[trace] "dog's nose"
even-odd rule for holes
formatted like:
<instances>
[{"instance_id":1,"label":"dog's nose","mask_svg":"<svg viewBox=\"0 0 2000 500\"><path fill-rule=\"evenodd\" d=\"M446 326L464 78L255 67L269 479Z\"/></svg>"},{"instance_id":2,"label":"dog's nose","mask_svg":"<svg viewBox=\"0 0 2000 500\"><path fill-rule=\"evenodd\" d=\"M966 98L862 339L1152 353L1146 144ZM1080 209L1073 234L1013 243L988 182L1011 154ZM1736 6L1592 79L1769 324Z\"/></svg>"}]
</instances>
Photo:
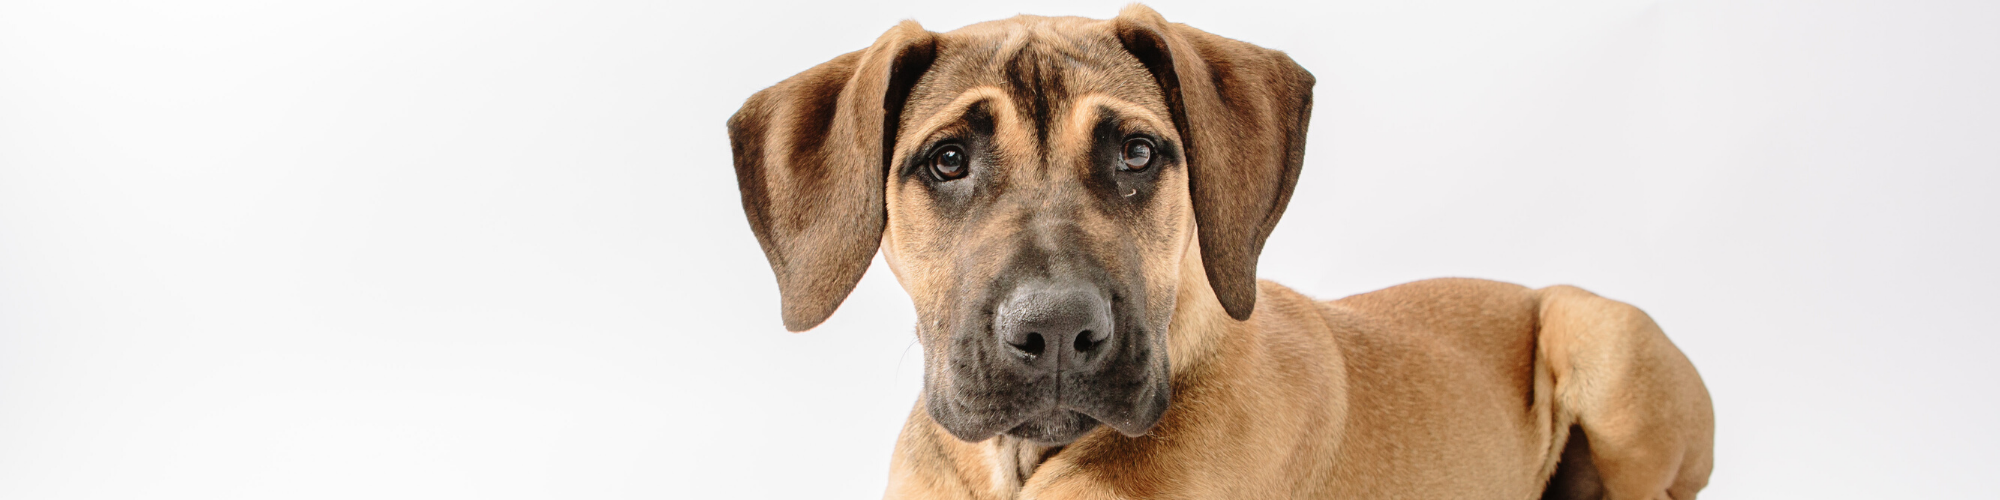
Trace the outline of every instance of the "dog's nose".
<instances>
[{"instance_id":1,"label":"dog's nose","mask_svg":"<svg viewBox=\"0 0 2000 500\"><path fill-rule=\"evenodd\" d=\"M1110 340L1113 327L1109 302L1097 288L1081 284L1053 283L1031 283L1018 286L1011 296L997 307L994 328L1002 348L1016 355L1028 366L1038 370L1051 371L1076 368L1095 358L1095 354Z\"/></svg>"}]
</instances>

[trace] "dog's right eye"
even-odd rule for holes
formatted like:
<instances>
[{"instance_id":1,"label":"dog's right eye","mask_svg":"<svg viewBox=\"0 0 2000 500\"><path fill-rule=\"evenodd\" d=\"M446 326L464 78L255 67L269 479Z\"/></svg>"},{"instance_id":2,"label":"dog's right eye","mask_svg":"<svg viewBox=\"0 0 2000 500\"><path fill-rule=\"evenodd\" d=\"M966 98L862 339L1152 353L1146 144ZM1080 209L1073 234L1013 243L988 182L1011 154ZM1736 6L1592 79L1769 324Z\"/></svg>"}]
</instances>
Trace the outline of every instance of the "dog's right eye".
<instances>
[{"instance_id":1,"label":"dog's right eye","mask_svg":"<svg viewBox=\"0 0 2000 500\"><path fill-rule=\"evenodd\" d=\"M954 145L949 145L940 148L932 153L929 162L931 172L938 180L947 181L962 178L967 174L967 156L961 147Z\"/></svg>"},{"instance_id":2,"label":"dog's right eye","mask_svg":"<svg viewBox=\"0 0 2000 500\"><path fill-rule=\"evenodd\" d=\"M1118 170L1124 172L1141 172L1151 166L1154 154L1154 145L1151 140L1143 138L1134 138L1127 141L1123 147L1120 164Z\"/></svg>"}]
</instances>

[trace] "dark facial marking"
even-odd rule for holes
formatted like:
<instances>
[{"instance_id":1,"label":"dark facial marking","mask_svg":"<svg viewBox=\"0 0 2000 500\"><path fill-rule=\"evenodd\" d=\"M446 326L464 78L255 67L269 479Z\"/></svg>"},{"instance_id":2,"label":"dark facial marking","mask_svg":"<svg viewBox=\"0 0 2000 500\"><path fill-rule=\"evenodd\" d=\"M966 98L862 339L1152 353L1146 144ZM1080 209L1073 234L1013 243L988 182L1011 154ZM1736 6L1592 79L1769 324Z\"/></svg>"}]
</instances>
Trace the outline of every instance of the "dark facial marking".
<instances>
[{"instance_id":1,"label":"dark facial marking","mask_svg":"<svg viewBox=\"0 0 2000 500\"><path fill-rule=\"evenodd\" d=\"M1102 193L1103 204L1112 213L1136 218L1139 209L1149 202L1160 171L1179 164L1178 151L1173 145L1148 132L1128 127L1125 119L1114 108L1099 106L1094 126L1090 163L1093 173L1087 178L1093 189ZM1135 144L1144 149L1147 158L1138 169L1133 166Z\"/></svg>"},{"instance_id":2,"label":"dark facial marking","mask_svg":"<svg viewBox=\"0 0 2000 500\"><path fill-rule=\"evenodd\" d=\"M1066 77L1067 58L1061 55L1047 53L1034 42L1029 42L1028 46L1022 48L1003 66L1002 75L1007 83L1007 91L1023 112L1032 122L1038 143L1047 146L1053 118L1061 102L1068 98L1068 87Z\"/></svg>"},{"instance_id":3,"label":"dark facial marking","mask_svg":"<svg viewBox=\"0 0 2000 500\"><path fill-rule=\"evenodd\" d=\"M957 123L931 136L913 139L927 142L925 146L912 152L898 170L904 180L922 183L942 217L953 220L968 215L968 209L975 200L996 196L1004 184L987 170L1002 160L994 144L995 121L989 101L980 101L970 104L958 118ZM956 162L957 169L944 169L946 161ZM955 158L948 158L946 152L956 151Z\"/></svg>"},{"instance_id":4,"label":"dark facial marking","mask_svg":"<svg viewBox=\"0 0 2000 500\"><path fill-rule=\"evenodd\" d=\"M883 106L886 118L883 123L882 150L882 166L885 170L891 167L895 142L897 138L903 109L907 103L907 99L911 91L935 61L937 53L935 41L914 45L898 55L891 66L892 70L887 86L888 90Z\"/></svg>"}]
</instances>

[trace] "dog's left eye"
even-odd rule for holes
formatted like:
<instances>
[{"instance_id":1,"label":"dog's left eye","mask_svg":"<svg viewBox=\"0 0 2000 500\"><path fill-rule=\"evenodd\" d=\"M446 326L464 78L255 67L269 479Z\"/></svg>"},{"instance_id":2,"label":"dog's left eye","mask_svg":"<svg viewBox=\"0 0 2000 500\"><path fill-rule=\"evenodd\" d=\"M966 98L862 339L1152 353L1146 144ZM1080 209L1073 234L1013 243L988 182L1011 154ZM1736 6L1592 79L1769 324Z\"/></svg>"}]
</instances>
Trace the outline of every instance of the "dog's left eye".
<instances>
[{"instance_id":1,"label":"dog's left eye","mask_svg":"<svg viewBox=\"0 0 2000 500\"><path fill-rule=\"evenodd\" d=\"M963 149L955 145L950 145L941 148L932 154L929 164L933 175L940 180L953 180L964 177L967 173L966 164L967 157Z\"/></svg>"},{"instance_id":2,"label":"dog's left eye","mask_svg":"<svg viewBox=\"0 0 2000 500\"><path fill-rule=\"evenodd\" d=\"M1154 151L1154 145L1151 140L1143 138L1134 138L1127 141L1123 146L1120 165L1117 170L1125 172L1140 172L1150 167Z\"/></svg>"}]
</instances>

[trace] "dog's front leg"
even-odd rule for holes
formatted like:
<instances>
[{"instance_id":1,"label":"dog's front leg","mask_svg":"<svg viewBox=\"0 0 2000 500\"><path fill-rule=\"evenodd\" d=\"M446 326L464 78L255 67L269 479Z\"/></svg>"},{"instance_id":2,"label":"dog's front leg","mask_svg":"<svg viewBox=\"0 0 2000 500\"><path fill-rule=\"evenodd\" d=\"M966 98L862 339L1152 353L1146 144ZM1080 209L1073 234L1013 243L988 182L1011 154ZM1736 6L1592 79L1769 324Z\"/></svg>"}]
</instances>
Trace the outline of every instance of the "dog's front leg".
<instances>
[{"instance_id":1,"label":"dog's front leg","mask_svg":"<svg viewBox=\"0 0 2000 500\"><path fill-rule=\"evenodd\" d=\"M1120 494L1112 488L1110 484L1081 477L1071 476L1045 481L1032 481L1019 497L1023 500L1128 500L1134 497Z\"/></svg>"},{"instance_id":2,"label":"dog's front leg","mask_svg":"<svg viewBox=\"0 0 2000 500\"><path fill-rule=\"evenodd\" d=\"M909 416L894 453L886 499L1069 500L1104 500L1134 498L1118 493L1110 483L1084 473L1073 464L1060 460L1051 460L1062 448L1039 445L1023 439L1002 435L971 444L951 436L935 423L919 403Z\"/></svg>"},{"instance_id":3,"label":"dog's front leg","mask_svg":"<svg viewBox=\"0 0 2000 500\"><path fill-rule=\"evenodd\" d=\"M946 499L1009 500L1020 498L1023 485L1047 450L1016 438L1000 436L977 443L968 443L950 435L933 421L920 401L907 419L894 453L886 499Z\"/></svg>"}]
</instances>

